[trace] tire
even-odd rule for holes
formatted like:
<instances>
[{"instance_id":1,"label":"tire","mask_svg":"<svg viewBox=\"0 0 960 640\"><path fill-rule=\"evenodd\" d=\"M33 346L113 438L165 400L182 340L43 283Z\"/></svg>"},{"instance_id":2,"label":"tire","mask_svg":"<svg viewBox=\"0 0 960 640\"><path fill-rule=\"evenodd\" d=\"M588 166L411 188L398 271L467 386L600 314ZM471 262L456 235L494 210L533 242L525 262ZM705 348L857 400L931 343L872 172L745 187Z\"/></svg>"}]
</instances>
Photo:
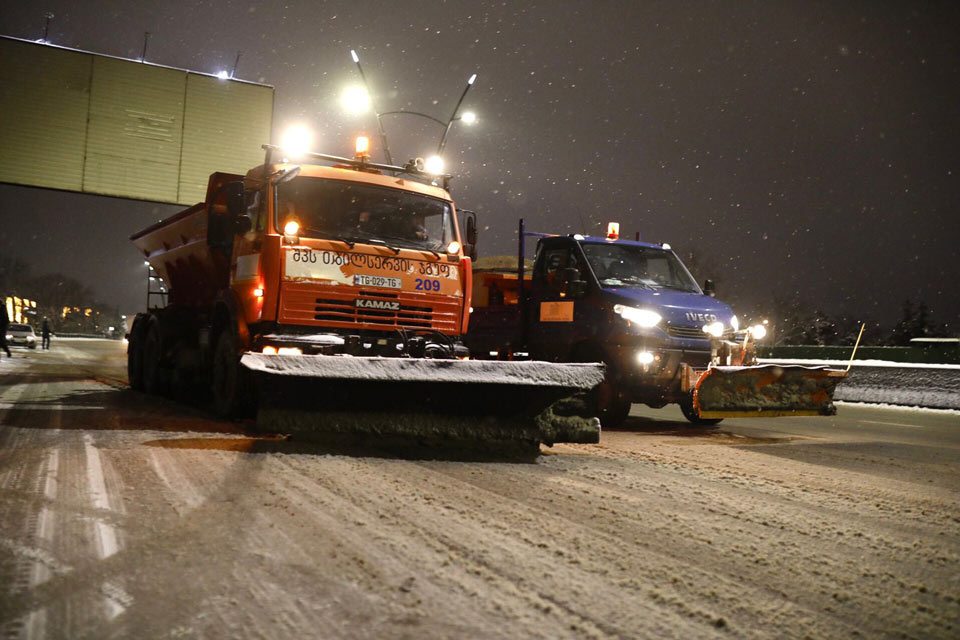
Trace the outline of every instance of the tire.
<instances>
[{"instance_id":1,"label":"tire","mask_svg":"<svg viewBox=\"0 0 960 640\"><path fill-rule=\"evenodd\" d=\"M615 398L612 403L605 407L600 407L599 416L601 423L601 427L604 429L616 428L622 426L628 416L631 409L632 403L621 398Z\"/></svg>"},{"instance_id":2,"label":"tire","mask_svg":"<svg viewBox=\"0 0 960 640\"><path fill-rule=\"evenodd\" d=\"M692 396L688 396L679 403L682 412L684 416L691 424L699 426L713 426L718 424L724 419L720 418L700 418L693 406L693 401Z\"/></svg>"},{"instance_id":3,"label":"tire","mask_svg":"<svg viewBox=\"0 0 960 640\"><path fill-rule=\"evenodd\" d=\"M240 365L236 338L232 331L224 330L219 335L214 353L211 389L214 409L219 416L226 418L243 417L251 413L252 403L246 378Z\"/></svg>"},{"instance_id":4,"label":"tire","mask_svg":"<svg viewBox=\"0 0 960 640\"><path fill-rule=\"evenodd\" d=\"M629 414L632 402L620 396L617 372L599 348L589 348L576 351L573 359L577 362L603 362L606 367L605 379L592 391L602 429L616 428L622 426Z\"/></svg>"},{"instance_id":5,"label":"tire","mask_svg":"<svg viewBox=\"0 0 960 640\"><path fill-rule=\"evenodd\" d=\"M142 318L137 318L132 326L128 346L127 362L128 376L128 381L131 388L135 390L142 391L144 387L142 373L142 367L143 357L142 348L143 330L144 322Z\"/></svg>"},{"instance_id":6,"label":"tire","mask_svg":"<svg viewBox=\"0 0 960 640\"><path fill-rule=\"evenodd\" d=\"M142 354L142 382L144 390L148 393L154 395L161 395L167 391L168 373L162 366L163 346L159 320L151 316L147 324L141 350Z\"/></svg>"}]
</instances>

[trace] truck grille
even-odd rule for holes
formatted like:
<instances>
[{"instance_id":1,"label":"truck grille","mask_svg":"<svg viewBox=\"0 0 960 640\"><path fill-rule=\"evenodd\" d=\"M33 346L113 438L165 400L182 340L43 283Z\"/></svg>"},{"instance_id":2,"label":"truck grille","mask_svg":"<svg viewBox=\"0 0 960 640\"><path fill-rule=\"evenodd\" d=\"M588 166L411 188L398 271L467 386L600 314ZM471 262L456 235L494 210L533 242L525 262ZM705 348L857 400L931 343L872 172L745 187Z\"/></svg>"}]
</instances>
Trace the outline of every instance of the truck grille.
<instances>
[{"instance_id":1,"label":"truck grille","mask_svg":"<svg viewBox=\"0 0 960 640\"><path fill-rule=\"evenodd\" d=\"M667 330L668 335L674 337L692 339L706 339L709 337L703 331L701 326L668 325ZM734 333L731 328L727 328L724 332L723 339L729 339L733 338Z\"/></svg>"},{"instance_id":2,"label":"truck grille","mask_svg":"<svg viewBox=\"0 0 960 640\"><path fill-rule=\"evenodd\" d=\"M315 285L293 282L283 284L277 321L283 324L322 327L352 331L361 330L393 331L397 329L432 330L448 333L459 333L463 299L444 296L402 291L397 292L342 286L319 288Z\"/></svg>"},{"instance_id":3,"label":"truck grille","mask_svg":"<svg viewBox=\"0 0 960 640\"><path fill-rule=\"evenodd\" d=\"M429 307L399 303L399 310L393 310L366 308L357 308L355 300L359 299L394 301L400 297L396 294L368 291L359 291L356 299L348 300L323 298L316 299L314 320L359 323L367 323L414 328L432 328L433 310Z\"/></svg>"}]
</instances>

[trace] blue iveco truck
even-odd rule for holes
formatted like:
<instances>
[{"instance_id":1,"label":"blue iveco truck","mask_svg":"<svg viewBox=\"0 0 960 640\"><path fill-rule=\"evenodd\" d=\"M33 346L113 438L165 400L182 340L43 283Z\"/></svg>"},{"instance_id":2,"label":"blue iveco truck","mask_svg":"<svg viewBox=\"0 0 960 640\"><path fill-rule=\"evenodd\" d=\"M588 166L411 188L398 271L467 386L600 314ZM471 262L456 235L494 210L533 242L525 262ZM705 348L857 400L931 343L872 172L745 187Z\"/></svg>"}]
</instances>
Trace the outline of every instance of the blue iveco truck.
<instances>
[{"instance_id":1,"label":"blue iveco truck","mask_svg":"<svg viewBox=\"0 0 960 640\"><path fill-rule=\"evenodd\" d=\"M709 279L702 290L669 245L619 239L619 225L611 223L606 237L528 233L520 220L518 257L481 260L474 264L472 311L466 342L473 358L528 359L556 362L603 362L606 366L605 382L595 390L602 424L606 427L621 425L634 402L657 408L677 402L688 420L696 424L715 424L725 417L831 414L834 387L845 374L820 367L757 366L754 345L764 332L764 326L740 327L732 308L714 297ZM539 238L531 272L523 256L526 237Z\"/></svg>"}]
</instances>

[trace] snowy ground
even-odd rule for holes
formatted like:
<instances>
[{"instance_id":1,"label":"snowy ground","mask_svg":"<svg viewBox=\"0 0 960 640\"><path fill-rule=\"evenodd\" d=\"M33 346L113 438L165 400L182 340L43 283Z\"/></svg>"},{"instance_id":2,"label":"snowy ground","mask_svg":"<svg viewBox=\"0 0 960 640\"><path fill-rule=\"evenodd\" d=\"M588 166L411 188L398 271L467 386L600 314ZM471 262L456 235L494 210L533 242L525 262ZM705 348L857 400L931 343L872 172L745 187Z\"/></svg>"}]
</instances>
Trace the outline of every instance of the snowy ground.
<instances>
[{"instance_id":1,"label":"snowy ground","mask_svg":"<svg viewBox=\"0 0 960 640\"><path fill-rule=\"evenodd\" d=\"M557 445L531 464L406 458L382 451L343 452L252 434L193 409L123 390L122 347L77 343L45 353L0 361L0 633L1 637L320 638L586 638L957 637L960 621L960 441L954 414L842 406L838 417L729 420L716 429L690 429L675 410L635 409L624 430L607 431L598 445Z\"/></svg>"}]
</instances>

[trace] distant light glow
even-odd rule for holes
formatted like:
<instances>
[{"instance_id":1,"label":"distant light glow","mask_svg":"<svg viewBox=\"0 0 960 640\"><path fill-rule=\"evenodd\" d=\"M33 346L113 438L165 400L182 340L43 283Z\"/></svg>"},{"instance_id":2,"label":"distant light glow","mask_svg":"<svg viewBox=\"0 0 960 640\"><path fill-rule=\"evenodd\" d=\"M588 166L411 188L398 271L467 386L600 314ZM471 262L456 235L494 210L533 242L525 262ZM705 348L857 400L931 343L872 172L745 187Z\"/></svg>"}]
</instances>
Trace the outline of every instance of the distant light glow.
<instances>
[{"instance_id":1,"label":"distant light glow","mask_svg":"<svg viewBox=\"0 0 960 640\"><path fill-rule=\"evenodd\" d=\"M228 72L226 70L222 70L218 72L217 71L216 77L222 80L228 79L230 77Z\"/></svg>"},{"instance_id":2,"label":"distant light glow","mask_svg":"<svg viewBox=\"0 0 960 640\"><path fill-rule=\"evenodd\" d=\"M285 155L290 158L296 158L300 157L310 150L312 142L312 132L307 128L301 125L294 125L287 129L281 140L281 147Z\"/></svg>"},{"instance_id":3,"label":"distant light glow","mask_svg":"<svg viewBox=\"0 0 960 640\"><path fill-rule=\"evenodd\" d=\"M764 338L767 334L767 330L765 326L761 324L758 324L753 326L749 329L755 340L760 340Z\"/></svg>"},{"instance_id":4,"label":"distant light glow","mask_svg":"<svg viewBox=\"0 0 960 640\"><path fill-rule=\"evenodd\" d=\"M470 125L474 124L476 122L477 118L476 114L471 111L467 111L462 114L461 119L465 124Z\"/></svg>"},{"instance_id":5,"label":"distant light glow","mask_svg":"<svg viewBox=\"0 0 960 640\"><path fill-rule=\"evenodd\" d=\"M439 156L435 156L428 157L424 163L424 169L426 173L434 175L439 175L444 173L444 160Z\"/></svg>"},{"instance_id":6,"label":"distant light glow","mask_svg":"<svg viewBox=\"0 0 960 640\"><path fill-rule=\"evenodd\" d=\"M468 80L468 85L472 85L475 81L477 77L477 75L475 72Z\"/></svg>"},{"instance_id":7,"label":"distant light glow","mask_svg":"<svg viewBox=\"0 0 960 640\"><path fill-rule=\"evenodd\" d=\"M359 59L358 55L355 50L351 50L351 56L354 62L355 63L359 63Z\"/></svg>"},{"instance_id":8,"label":"distant light glow","mask_svg":"<svg viewBox=\"0 0 960 640\"><path fill-rule=\"evenodd\" d=\"M341 95L341 104L346 111L353 114L358 114L366 112L370 109L371 105L370 96L364 88L359 86L352 86L345 89Z\"/></svg>"}]
</instances>

